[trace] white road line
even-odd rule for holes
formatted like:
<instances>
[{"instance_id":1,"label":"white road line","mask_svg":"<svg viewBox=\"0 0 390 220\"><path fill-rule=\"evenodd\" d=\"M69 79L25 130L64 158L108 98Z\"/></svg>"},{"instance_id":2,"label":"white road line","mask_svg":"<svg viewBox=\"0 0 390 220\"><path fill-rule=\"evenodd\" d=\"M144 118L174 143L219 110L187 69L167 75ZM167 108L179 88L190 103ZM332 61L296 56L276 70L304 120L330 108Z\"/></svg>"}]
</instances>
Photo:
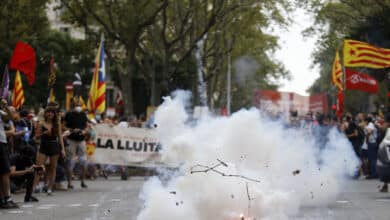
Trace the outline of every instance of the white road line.
<instances>
[{"instance_id":1,"label":"white road line","mask_svg":"<svg viewBox=\"0 0 390 220\"><path fill-rule=\"evenodd\" d=\"M11 210L13 211L8 211L9 214L20 214L24 212L21 210Z\"/></svg>"},{"instance_id":2,"label":"white road line","mask_svg":"<svg viewBox=\"0 0 390 220\"><path fill-rule=\"evenodd\" d=\"M99 204L90 204L87 206L92 207L99 207Z\"/></svg>"},{"instance_id":3,"label":"white road line","mask_svg":"<svg viewBox=\"0 0 390 220\"><path fill-rule=\"evenodd\" d=\"M81 204L70 204L67 206L72 207L81 207L83 205Z\"/></svg>"},{"instance_id":4,"label":"white road line","mask_svg":"<svg viewBox=\"0 0 390 220\"><path fill-rule=\"evenodd\" d=\"M346 200L339 200L335 202L337 203L344 204L345 204L350 202Z\"/></svg>"},{"instance_id":5,"label":"white road line","mask_svg":"<svg viewBox=\"0 0 390 220\"><path fill-rule=\"evenodd\" d=\"M20 206L23 208L33 208L34 206L29 204L25 204L25 205Z\"/></svg>"},{"instance_id":6,"label":"white road line","mask_svg":"<svg viewBox=\"0 0 390 220\"><path fill-rule=\"evenodd\" d=\"M390 202L390 199L376 199L376 201L381 202Z\"/></svg>"},{"instance_id":7,"label":"white road line","mask_svg":"<svg viewBox=\"0 0 390 220\"><path fill-rule=\"evenodd\" d=\"M112 199L109 201L114 202L120 202L122 200L118 199Z\"/></svg>"}]
</instances>

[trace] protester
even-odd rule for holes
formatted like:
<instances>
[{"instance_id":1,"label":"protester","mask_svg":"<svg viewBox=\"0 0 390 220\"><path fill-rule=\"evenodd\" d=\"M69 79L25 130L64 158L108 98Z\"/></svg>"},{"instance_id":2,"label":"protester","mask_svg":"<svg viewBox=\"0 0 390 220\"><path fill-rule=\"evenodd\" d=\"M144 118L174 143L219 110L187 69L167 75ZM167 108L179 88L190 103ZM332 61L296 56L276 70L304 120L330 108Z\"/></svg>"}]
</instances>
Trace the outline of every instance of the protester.
<instances>
[{"instance_id":1,"label":"protester","mask_svg":"<svg viewBox=\"0 0 390 220\"><path fill-rule=\"evenodd\" d=\"M39 124L36 136L40 138L41 142L37 159L37 165L42 166L45 162L48 157L49 159L49 166L47 172L48 181L47 186L48 184L47 194L51 195L55 181L57 164L60 155L65 156L65 152L63 140L61 135L62 133L60 117L58 115L58 104L51 102L53 103L49 103L44 113L44 120Z\"/></svg>"},{"instance_id":2,"label":"protester","mask_svg":"<svg viewBox=\"0 0 390 220\"><path fill-rule=\"evenodd\" d=\"M385 119L380 129L378 134L379 138L377 139L380 144L378 150L377 167L378 176L380 177L380 181L384 183L383 184L379 191L385 193L389 192L388 191L388 184L390 181L390 172L389 170L390 156L387 151L389 149L385 149L390 146L390 113L385 114Z\"/></svg>"},{"instance_id":3,"label":"protester","mask_svg":"<svg viewBox=\"0 0 390 220\"><path fill-rule=\"evenodd\" d=\"M10 120L10 117L12 117L10 110L7 105L7 101L5 99L1 99L1 107L2 111L0 113L1 114L0 121L0 208L8 209L9 208L18 208L18 205L15 203L13 201L10 194L10 165L6 134L4 128L4 121Z\"/></svg>"},{"instance_id":4,"label":"protester","mask_svg":"<svg viewBox=\"0 0 390 220\"><path fill-rule=\"evenodd\" d=\"M26 191L24 199L24 202L38 202L39 200L32 195L33 190L34 174L41 175L44 171L44 166L39 166L34 164L36 154L34 150L30 146L26 146L20 150L20 154L15 155L11 156L10 161L11 170L10 174L11 180L11 191L15 191L20 188L25 187Z\"/></svg>"},{"instance_id":5,"label":"protester","mask_svg":"<svg viewBox=\"0 0 390 220\"><path fill-rule=\"evenodd\" d=\"M74 188L72 184L72 178L75 162L80 162L80 172L81 188L88 188L84 181L87 167L86 147L85 136L87 134L88 130L87 124L88 120L87 116L82 110L81 104L79 99L73 99L73 110L65 114L65 126L68 130L70 134L66 135L68 145L68 165L67 163L68 188L70 189Z\"/></svg>"},{"instance_id":6,"label":"protester","mask_svg":"<svg viewBox=\"0 0 390 220\"><path fill-rule=\"evenodd\" d=\"M365 120L367 124L365 128L366 134L366 138L368 150L367 154L368 158L368 164L369 170L368 174L369 174L367 177L368 179L377 178L376 168L377 152L378 148L377 141L377 130L374 124L371 116L369 116L365 118Z\"/></svg>"}]
</instances>

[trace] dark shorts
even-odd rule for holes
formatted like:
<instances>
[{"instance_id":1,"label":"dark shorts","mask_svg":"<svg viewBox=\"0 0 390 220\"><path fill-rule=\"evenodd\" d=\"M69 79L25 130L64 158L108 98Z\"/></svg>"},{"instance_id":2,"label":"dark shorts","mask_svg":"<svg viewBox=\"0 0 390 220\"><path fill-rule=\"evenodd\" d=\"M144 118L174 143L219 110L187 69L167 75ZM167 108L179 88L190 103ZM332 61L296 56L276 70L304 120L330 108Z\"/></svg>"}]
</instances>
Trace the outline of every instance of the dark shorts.
<instances>
[{"instance_id":1,"label":"dark shorts","mask_svg":"<svg viewBox=\"0 0 390 220\"><path fill-rule=\"evenodd\" d=\"M61 153L61 149L60 145L57 140L42 140L39 150L39 152L47 156L51 156L58 155Z\"/></svg>"},{"instance_id":2,"label":"dark shorts","mask_svg":"<svg viewBox=\"0 0 390 220\"><path fill-rule=\"evenodd\" d=\"M8 148L7 144L4 143L0 143L0 175L5 174L10 172L10 166L9 155Z\"/></svg>"}]
</instances>

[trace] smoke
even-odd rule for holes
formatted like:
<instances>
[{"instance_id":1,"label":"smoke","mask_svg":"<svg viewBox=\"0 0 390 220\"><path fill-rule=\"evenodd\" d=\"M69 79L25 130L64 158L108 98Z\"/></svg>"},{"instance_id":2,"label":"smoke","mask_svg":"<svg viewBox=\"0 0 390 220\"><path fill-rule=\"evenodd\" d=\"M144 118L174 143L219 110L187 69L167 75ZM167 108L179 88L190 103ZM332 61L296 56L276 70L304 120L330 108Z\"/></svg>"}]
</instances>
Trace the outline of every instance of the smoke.
<instances>
[{"instance_id":1,"label":"smoke","mask_svg":"<svg viewBox=\"0 0 390 220\"><path fill-rule=\"evenodd\" d=\"M180 91L175 93L175 98L167 97L164 102L158 109L155 116L158 137L163 146L162 155L164 162L170 166L179 168L168 181L154 177L145 183L140 196L144 203L144 207L137 217L138 220L203 220L207 219L224 220L240 219L240 215L244 214L247 219L286 219L299 213L299 208L303 206L319 206L334 200L346 179L355 172L359 164L348 141L336 130L331 130L329 134L329 141L325 147L321 149L317 147L313 138L297 130L285 129L281 123L271 121L264 117L255 109L241 110L228 117L214 117L207 115L195 123L189 123L189 116L184 109L190 98L188 93Z\"/></svg>"},{"instance_id":2,"label":"smoke","mask_svg":"<svg viewBox=\"0 0 390 220\"><path fill-rule=\"evenodd\" d=\"M235 74L235 79L238 83L243 84L254 77L256 73L260 66L259 65L254 58L248 56L244 56L235 60L233 66L234 64Z\"/></svg>"}]
</instances>

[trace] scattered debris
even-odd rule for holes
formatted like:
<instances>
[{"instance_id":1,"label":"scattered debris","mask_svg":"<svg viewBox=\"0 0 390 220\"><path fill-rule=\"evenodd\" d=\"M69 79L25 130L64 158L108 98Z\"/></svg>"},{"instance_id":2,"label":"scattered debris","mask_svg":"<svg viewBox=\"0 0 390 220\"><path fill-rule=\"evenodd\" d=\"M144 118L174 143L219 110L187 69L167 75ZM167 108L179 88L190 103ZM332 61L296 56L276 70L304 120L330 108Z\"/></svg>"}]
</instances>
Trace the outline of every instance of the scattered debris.
<instances>
[{"instance_id":1,"label":"scattered debris","mask_svg":"<svg viewBox=\"0 0 390 220\"><path fill-rule=\"evenodd\" d=\"M232 193L231 198L234 199L234 195Z\"/></svg>"},{"instance_id":2,"label":"scattered debris","mask_svg":"<svg viewBox=\"0 0 390 220\"><path fill-rule=\"evenodd\" d=\"M297 170L293 171L293 174L294 176L300 174L300 170Z\"/></svg>"},{"instance_id":3,"label":"scattered debris","mask_svg":"<svg viewBox=\"0 0 390 220\"><path fill-rule=\"evenodd\" d=\"M314 195L313 192L310 192L311 196L311 199L314 199Z\"/></svg>"},{"instance_id":4,"label":"scattered debris","mask_svg":"<svg viewBox=\"0 0 390 220\"><path fill-rule=\"evenodd\" d=\"M179 202L176 202L176 206L180 205L179 204Z\"/></svg>"},{"instance_id":5,"label":"scattered debris","mask_svg":"<svg viewBox=\"0 0 390 220\"><path fill-rule=\"evenodd\" d=\"M225 177L235 177L244 179L249 181L256 182L260 183L260 180L255 179L241 175L237 174L226 174L223 172L216 169L218 167L223 166L227 167L228 166L227 163L224 162L218 159L217 160L219 163L213 166L209 166L201 165L199 164L192 167L191 168L190 172L191 174L198 173L206 173L210 171L211 171ZM200 169L201 168L203 169Z\"/></svg>"},{"instance_id":6,"label":"scattered debris","mask_svg":"<svg viewBox=\"0 0 390 220\"><path fill-rule=\"evenodd\" d=\"M219 162L221 162L219 163L226 167L228 167L228 165L224 162L218 159L216 160Z\"/></svg>"},{"instance_id":7,"label":"scattered debris","mask_svg":"<svg viewBox=\"0 0 390 220\"><path fill-rule=\"evenodd\" d=\"M172 194L176 195L176 191L171 191L170 194Z\"/></svg>"}]
</instances>

